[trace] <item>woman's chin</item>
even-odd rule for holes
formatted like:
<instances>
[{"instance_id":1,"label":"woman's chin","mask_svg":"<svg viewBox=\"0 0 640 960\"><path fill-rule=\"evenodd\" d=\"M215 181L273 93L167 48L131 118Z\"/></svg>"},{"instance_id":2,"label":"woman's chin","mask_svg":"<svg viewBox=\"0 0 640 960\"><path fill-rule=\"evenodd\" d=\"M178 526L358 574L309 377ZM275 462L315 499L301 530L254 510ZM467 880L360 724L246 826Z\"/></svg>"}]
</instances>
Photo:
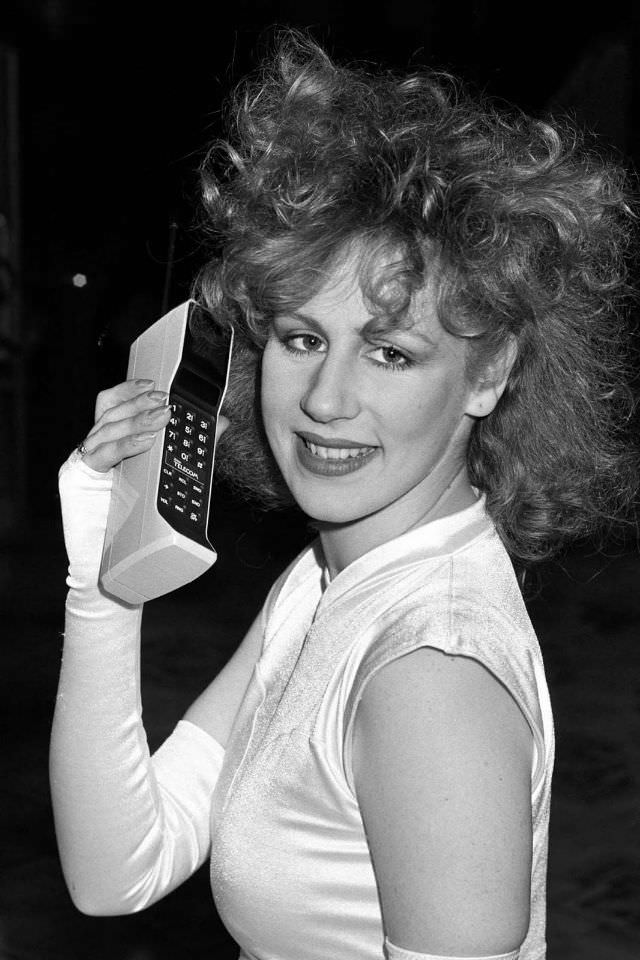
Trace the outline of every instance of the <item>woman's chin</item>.
<instances>
[{"instance_id":1,"label":"woman's chin","mask_svg":"<svg viewBox=\"0 0 640 960\"><path fill-rule=\"evenodd\" d=\"M334 508L332 509L320 510L316 509L312 510L308 510L301 507L311 524L319 529L328 529L340 527L356 522L360 517L353 516L353 514L346 511L338 511Z\"/></svg>"},{"instance_id":2,"label":"woman's chin","mask_svg":"<svg viewBox=\"0 0 640 960\"><path fill-rule=\"evenodd\" d=\"M300 497L296 496L296 491L291 492L299 508L314 526L326 528L342 526L359 520L367 511L358 510L355 506L342 502L336 503L335 498L325 500L307 496L303 493Z\"/></svg>"}]
</instances>

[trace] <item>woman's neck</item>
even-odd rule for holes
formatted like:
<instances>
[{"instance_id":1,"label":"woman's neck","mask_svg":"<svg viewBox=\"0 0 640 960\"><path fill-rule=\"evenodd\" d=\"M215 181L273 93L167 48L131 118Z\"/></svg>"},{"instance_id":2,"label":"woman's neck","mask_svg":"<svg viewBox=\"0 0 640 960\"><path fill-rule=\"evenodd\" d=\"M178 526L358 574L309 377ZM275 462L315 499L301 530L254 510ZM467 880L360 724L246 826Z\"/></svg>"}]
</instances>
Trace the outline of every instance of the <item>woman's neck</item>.
<instances>
[{"instance_id":1,"label":"woman's neck","mask_svg":"<svg viewBox=\"0 0 640 960\"><path fill-rule=\"evenodd\" d=\"M462 467L447 483L434 490L431 497L427 501L422 490L419 499L404 498L378 512L344 524L317 523L317 527L331 580L350 564L371 550L422 525L458 512L475 503L477 499L470 484L466 467Z\"/></svg>"}]
</instances>

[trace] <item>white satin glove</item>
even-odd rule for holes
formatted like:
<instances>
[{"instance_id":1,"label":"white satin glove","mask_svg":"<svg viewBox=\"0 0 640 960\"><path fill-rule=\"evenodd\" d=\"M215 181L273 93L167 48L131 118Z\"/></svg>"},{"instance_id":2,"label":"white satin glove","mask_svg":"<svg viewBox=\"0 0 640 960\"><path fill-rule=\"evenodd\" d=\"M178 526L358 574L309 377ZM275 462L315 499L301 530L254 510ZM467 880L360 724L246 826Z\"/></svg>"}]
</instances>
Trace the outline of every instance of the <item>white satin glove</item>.
<instances>
[{"instance_id":1,"label":"white satin glove","mask_svg":"<svg viewBox=\"0 0 640 960\"><path fill-rule=\"evenodd\" d=\"M52 799L61 863L72 898L80 910L91 914L110 915L133 912L147 906L180 884L205 861L210 845L209 818L211 799L223 758L223 748L200 728L184 720L151 760L142 721L139 669L141 607L126 604L99 590L98 577L109 504L111 473L101 474L89 468L75 451L60 470L60 489L65 537L69 558L64 650L52 735L50 761Z\"/></svg>"},{"instance_id":2,"label":"white satin glove","mask_svg":"<svg viewBox=\"0 0 640 960\"><path fill-rule=\"evenodd\" d=\"M69 575L67 583L70 588L86 590L97 585L113 478L113 469L105 473L98 473L84 463L78 451L74 450L58 472L65 543L69 562Z\"/></svg>"}]
</instances>

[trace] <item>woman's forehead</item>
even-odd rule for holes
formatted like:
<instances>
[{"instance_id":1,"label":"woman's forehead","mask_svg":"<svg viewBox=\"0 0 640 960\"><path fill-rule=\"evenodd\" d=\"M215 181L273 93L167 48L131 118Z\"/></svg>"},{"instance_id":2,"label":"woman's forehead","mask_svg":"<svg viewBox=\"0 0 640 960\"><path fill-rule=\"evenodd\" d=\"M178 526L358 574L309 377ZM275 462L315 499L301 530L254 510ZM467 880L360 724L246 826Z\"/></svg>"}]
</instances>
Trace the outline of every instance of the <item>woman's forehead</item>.
<instances>
[{"instance_id":1,"label":"woman's forehead","mask_svg":"<svg viewBox=\"0 0 640 960\"><path fill-rule=\"evenodd\" d=\"M406 261L398 247L378 244L373 250L361 244L352 244L341 252L324 272L319 286L302 308L304 312L315 310L336 309L348 303L362 307L374 321L407 329L416 324L438 322L437 303L437 282L435 269L427 270L420 280L407 269Z\"/></svg>"}]
</instances>

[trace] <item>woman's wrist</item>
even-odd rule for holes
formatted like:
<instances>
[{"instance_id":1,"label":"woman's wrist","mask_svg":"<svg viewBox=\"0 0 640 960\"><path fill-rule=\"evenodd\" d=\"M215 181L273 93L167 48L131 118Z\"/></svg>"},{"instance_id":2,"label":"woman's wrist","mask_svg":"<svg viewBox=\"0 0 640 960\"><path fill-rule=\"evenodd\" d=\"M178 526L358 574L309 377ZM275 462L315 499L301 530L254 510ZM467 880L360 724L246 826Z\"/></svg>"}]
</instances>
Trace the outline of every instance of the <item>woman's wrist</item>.
<instances>
[{"instance_id":1,"label":"woman's wrist","mask_svg":"<svg viewBox=\"0 0 640 960\"><path fill-rule=\"evenodd\" d=\"M68 587L73 590L97 589L102 552L106 530L113 476L113 471L99 473L84 463L78 451L74 450L59 471L59 487L65 544L69 561Z\"/></svg>"}]
</instances>

